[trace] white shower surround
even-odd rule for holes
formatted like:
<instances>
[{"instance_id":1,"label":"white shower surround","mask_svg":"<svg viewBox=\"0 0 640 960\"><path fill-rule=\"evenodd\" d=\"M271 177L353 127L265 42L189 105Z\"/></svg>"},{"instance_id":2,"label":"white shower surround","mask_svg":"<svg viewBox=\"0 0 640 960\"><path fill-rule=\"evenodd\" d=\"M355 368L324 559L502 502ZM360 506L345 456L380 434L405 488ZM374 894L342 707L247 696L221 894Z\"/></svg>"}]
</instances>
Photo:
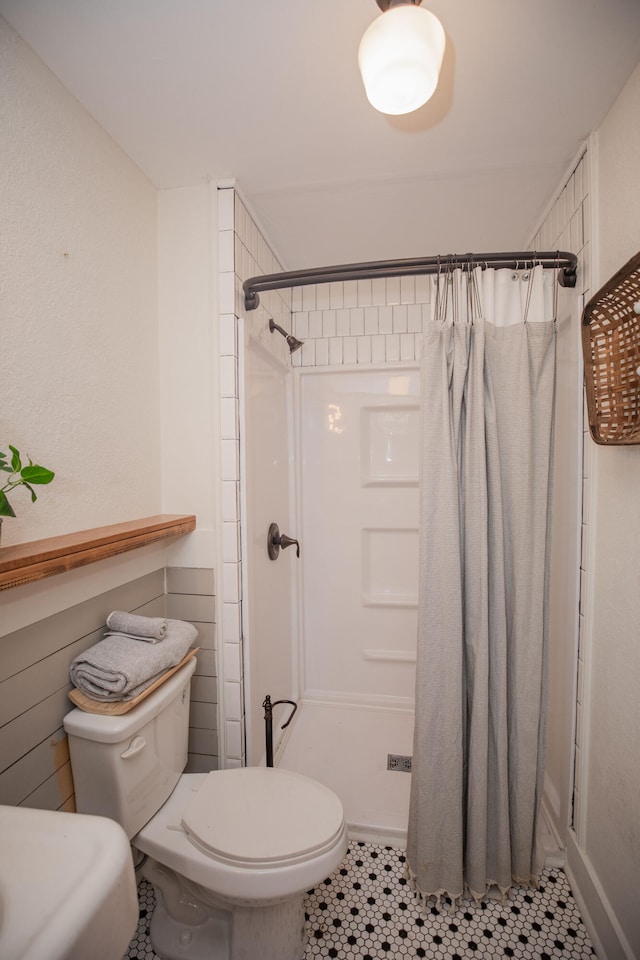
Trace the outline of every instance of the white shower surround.
<instances>
[{"instance_id":1,"label":"white shower surround","mask_svg":"<svg viewBox=\"0 0 640 960\"><path fill-rule=\"evenodd\" d=\"M245 335L254 337L282 364L291 364L300 369L375 366L390 363L414 363L420 359L421 327L428 306L430 278L414 277L327 284L261 294L261 307L245 315ZM245 313L241 283L252 275L279 272L282 268L233 185L219 189L219 211L222 419L224 584L231 584L229 593L225 588L221 614L226 673L224 717L227 735L226 766L247 763L243 690L244 662L242 643L242 573L239 554L240 532L240 387L236 373L238 362L238 318ZM570 249L583 254L589 239L589 170L580 156L553 201L532 242L532 248ZM566 816L566 786L549 779L548 807L552 808L556 824ZM290 356L283 338L269 333L267 323L270 316L305 342L303 349ZM571 633L570 597L578 592L571 584L572 574L567 571L558 593L566 593L564 620ZM573 661L570 643L558 689L572 683L565 675ZM562 742L566 740L566 726L571 727L573 710L565 702ZM559 749L555 769L559 770L568 753ZM580 293L590 285L582 267ZM563 794L563 810L559 810L559 793ZM573 464L562 463L571 473Z\"/></svg>"},{"instance_id":2,"label":"white shower surround","mask_svg":"<svg viewBox=\"0 0 640 960\"><path fill-rule=\"evenodd\" d=\"M250 507L242 498L242 463L240 428L244 413L242 395L245 360L242 345L251 342L252 355L262 357L261 363L285 370L300 366L296 376L305 375L306 367L351 370L395 368L416 370L421 332L429 305L430 282L428 278L408 278L303 288L292 293L297 312L292 316L290 294L263 293L259 309L245 314L240 284L249 276L282 270L233 186L219 187L219 215L221 424L223 508L223 585L222 624L225 665L225 698L226 766L261 761L261 716L255 717L262 695L298 697L297 684L290 664L282 664L282 673L290 677L290 690L262 690L254 683L256 674L270 669L259 665L260 653L251 654L251 597L242 595L241 584L246 588L248 563L242 568L239 545L249 551L262 531L240 532L240 514ZM386 695L365 697L370 722L378 724L385 714L374 715L376 702L390 712L386 718L399 728L388 751L410 753L412 726L413 663L404 660L400 669L411 673L400 696ZM391 794L401 797L401 810L381 824L387 836L403 835L408 805L408 778L385 772L385 777L392 776ZM267 320L271 316L287 330L297 329L308 342L299 352L290 355L283 338L268 331ZM358 693L314 690L316 713L337 697L343 706L358 702ZM290 564L291 551L278 564L261 566L261 581ZM244 711L246 690L252 691L254 725ZM385 672L385 661L370 657L368 668ZM284 594L281 603L285 611L289 602ZM360 738L357 752L361 756L364 741ZM272 517L283 525L291 520ZM272 671L269 683L278 683ZM303 725L308 729L310 712ZM318 769L305 771L319 776Z\"/></svg>"},{"instance_id":3,"label":"white shower surround","mask_svg":"<svg viewBox=\"0 0 640 960\"><path fill-rule=\"evenodd\" d=\"M303 551L298 571L296 596L302 598L297 641L302 702L300 714L276 757L278 765L322 780L341 797L351 837L403 845L406 835L410 779L400 765L387 769L388 755L412 756L417 616L419 393L419 372L416 363L299 367L293 373L297 518L295 526Z\"/></svg>"}]
</instances>

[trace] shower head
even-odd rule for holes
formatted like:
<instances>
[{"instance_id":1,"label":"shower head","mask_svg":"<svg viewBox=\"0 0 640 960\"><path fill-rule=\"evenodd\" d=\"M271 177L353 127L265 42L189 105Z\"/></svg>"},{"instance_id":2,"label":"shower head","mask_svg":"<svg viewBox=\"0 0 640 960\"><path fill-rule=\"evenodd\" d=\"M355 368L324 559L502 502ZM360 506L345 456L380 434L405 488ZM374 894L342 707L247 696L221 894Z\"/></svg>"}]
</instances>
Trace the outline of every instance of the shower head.
<instances>
[{"instance_id":1,"label":"shower head","mask_svg":"<svg viewBox=\"0 0 640 960\"><path fill-rule=\"evenodd\" d=\"M289 347L291 354L297 350L303 345L303 341L299 340L292 335L287 333L282 327L275 323L273 319L269 319L269 328L272 333L276 330L284 337Z\"/></svg>"}]
</instances>

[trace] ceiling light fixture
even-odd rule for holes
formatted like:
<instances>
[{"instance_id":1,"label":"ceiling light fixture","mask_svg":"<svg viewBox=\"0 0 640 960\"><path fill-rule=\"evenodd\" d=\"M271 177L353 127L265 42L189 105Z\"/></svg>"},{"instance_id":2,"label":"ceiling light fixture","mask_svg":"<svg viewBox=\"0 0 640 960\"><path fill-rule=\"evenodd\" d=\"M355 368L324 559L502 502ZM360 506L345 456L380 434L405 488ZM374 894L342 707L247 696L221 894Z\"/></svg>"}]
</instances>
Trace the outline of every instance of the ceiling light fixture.
<instances>
[{"instance_id":1,"label":"ceiling light fixture","mask_svg":"<svg viewBox=\"0 0 640 960\"><path fill-rule=\"evenodd\" d=\"M419 6L421 0L375 0L384 13L376 18L363 35L358 52L358 62L368 100L378 110L386 114L397 115L413 112L428 101L436 89L445 48L445 32L440 22L434 14Z\"/></svg>"}]
</instances>

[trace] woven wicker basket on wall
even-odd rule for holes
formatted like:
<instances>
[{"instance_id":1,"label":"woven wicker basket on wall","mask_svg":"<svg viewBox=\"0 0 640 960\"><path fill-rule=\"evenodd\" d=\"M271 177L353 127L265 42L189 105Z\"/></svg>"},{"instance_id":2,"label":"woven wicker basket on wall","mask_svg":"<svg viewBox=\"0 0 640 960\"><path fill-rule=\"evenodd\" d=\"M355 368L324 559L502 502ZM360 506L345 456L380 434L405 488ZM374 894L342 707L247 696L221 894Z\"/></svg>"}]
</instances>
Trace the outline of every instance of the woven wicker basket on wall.
<instances>
[{"instance_id":1,"label":"woven wicker basket on wall","mask_svg":"<svg viewBox=\"0 0 640 960\"><path fill-rule=\"evenodd\" d=\"M600 444L640 444L640 253L616 273L586 305L582 318L582 336L587 404L590 430L593 440Z\"/></svg>"}]
</instances>

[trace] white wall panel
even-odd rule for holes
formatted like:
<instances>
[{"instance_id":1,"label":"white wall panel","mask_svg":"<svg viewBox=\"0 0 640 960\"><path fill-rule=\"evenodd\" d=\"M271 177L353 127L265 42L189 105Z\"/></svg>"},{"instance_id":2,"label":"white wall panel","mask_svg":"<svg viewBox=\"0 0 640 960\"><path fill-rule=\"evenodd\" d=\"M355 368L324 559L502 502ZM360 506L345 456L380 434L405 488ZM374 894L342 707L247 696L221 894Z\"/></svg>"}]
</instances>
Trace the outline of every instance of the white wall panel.
<instances>
[{"instance_id":1,"label":"white wall panel","mask_svg":"<svg viewBox=\"0 0 640 960\"><path fill-rule=\"evenodd\" d=\"M297 393L299 490L304 601L304 691L327 696L353 694L358 698L413 698L417 611L418 529L419 377L415 367L351 370L297 371L299 386Z\"/></svg>"}]
</instances>

